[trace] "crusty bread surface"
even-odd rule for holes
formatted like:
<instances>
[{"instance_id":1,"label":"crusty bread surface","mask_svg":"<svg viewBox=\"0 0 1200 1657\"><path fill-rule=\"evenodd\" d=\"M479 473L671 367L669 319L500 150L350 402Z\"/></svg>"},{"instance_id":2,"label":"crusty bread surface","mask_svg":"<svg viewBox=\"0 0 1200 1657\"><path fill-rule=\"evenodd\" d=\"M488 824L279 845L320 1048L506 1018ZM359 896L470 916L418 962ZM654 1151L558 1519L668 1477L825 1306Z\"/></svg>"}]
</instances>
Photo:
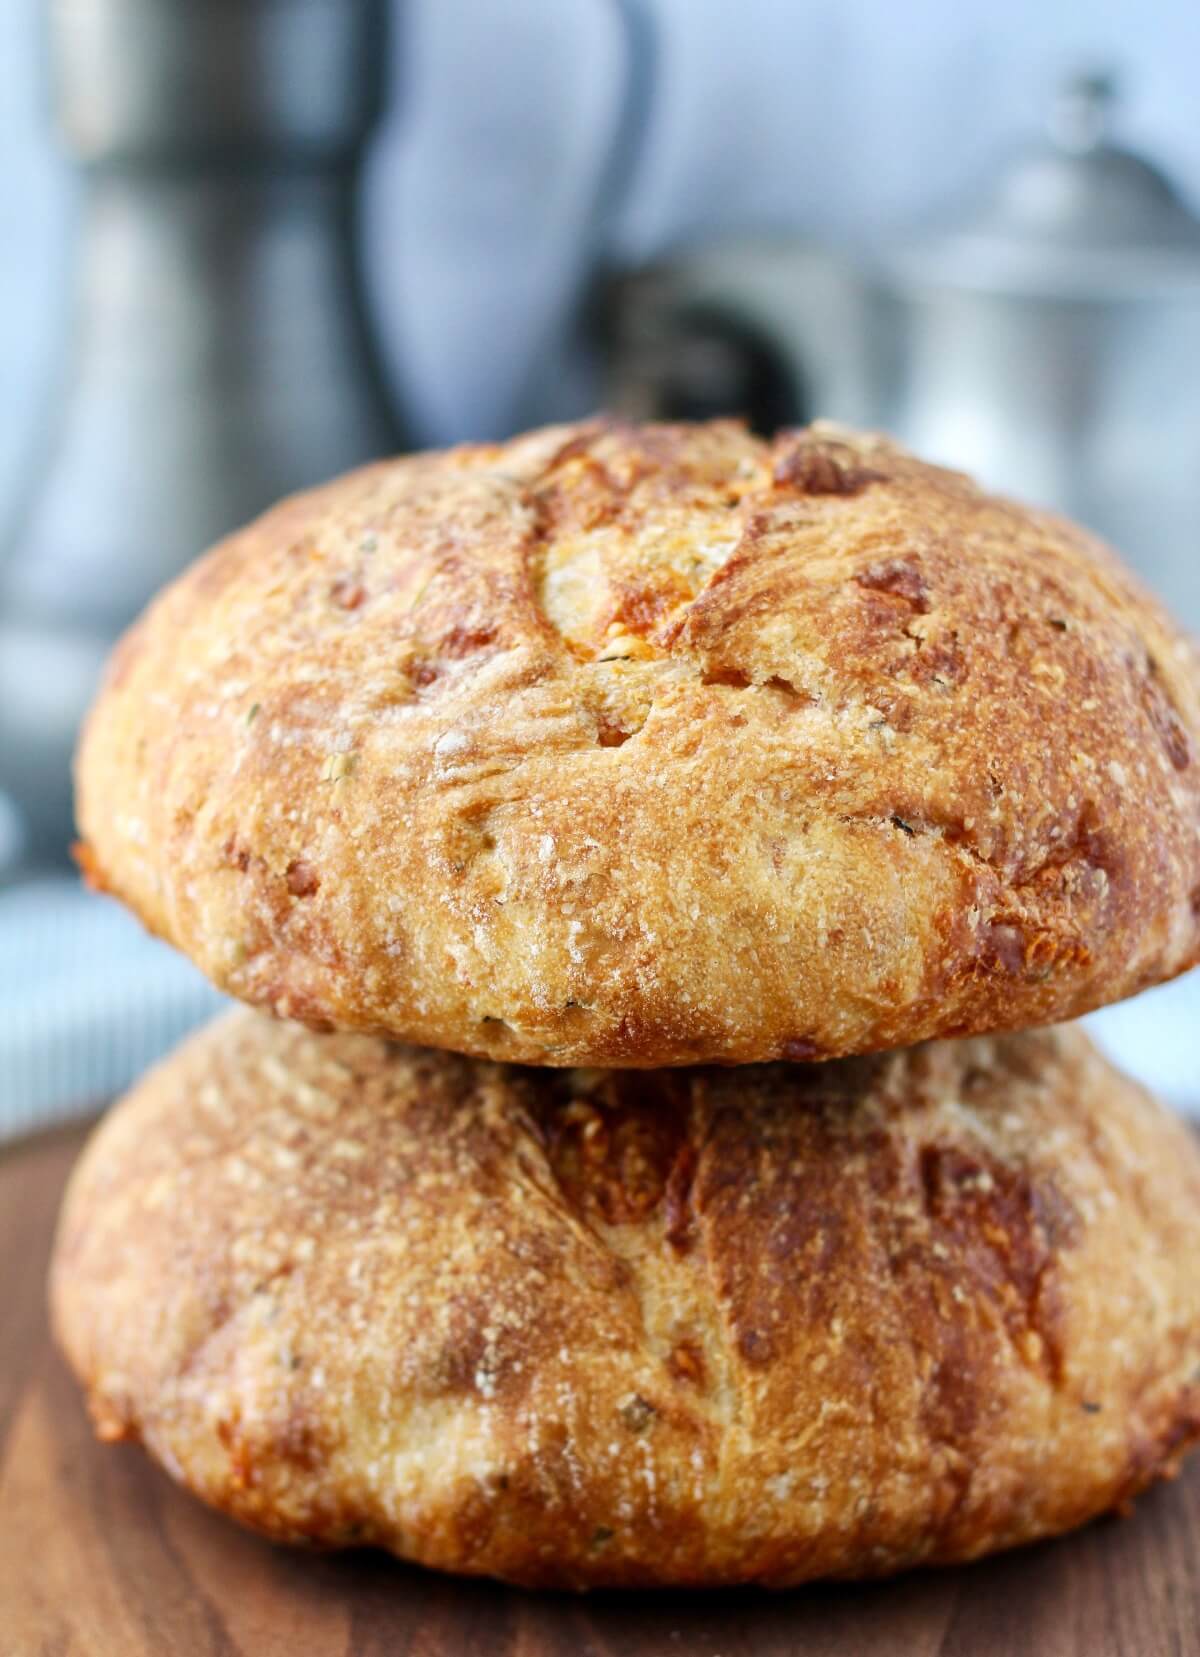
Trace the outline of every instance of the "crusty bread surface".
<instances>
[{"instance_id":1,"label":"crusty bread surface","mask_svg":"<svg viewBox=\"0 0 1200 1657\"><path fill-rule=\"evenodd\" d=\"M322 1036L241 1009L199 1035L144 1080L103 1122L73 1175L51 1276L55 1324L104 1438L137 1438L183 1485L250 1526L282 1541L377 1545L428 1565L538 1585L783 1584L966 1559L1066 1529L1129 1500L1173 1467L1200 1430L1200 1160L1191 1136L1070 1029L950 1042L831 1064L635 1071L528 1070L349 1035Z\"/></svg>"},{"instance_id":2,"label":"crusty bread surface","mask_svg":"<svg viewBox=\"0 0 1200 1657\"><path fill-rule=\"evenodd\" d=\"M1065 1019L1187 968L1200 953L1200 703L1194 650L1104 547L1061 520L1009 504L876 438L823 426L761 442L733 424L642 428L601 421L373 466L281 506L215 550L165 593L119 647L82 745L77 774L84 868L232 994L321 1028L349 1028L516 1062L626 1066L815 1059Z\"/></svg>"}]
</instances>

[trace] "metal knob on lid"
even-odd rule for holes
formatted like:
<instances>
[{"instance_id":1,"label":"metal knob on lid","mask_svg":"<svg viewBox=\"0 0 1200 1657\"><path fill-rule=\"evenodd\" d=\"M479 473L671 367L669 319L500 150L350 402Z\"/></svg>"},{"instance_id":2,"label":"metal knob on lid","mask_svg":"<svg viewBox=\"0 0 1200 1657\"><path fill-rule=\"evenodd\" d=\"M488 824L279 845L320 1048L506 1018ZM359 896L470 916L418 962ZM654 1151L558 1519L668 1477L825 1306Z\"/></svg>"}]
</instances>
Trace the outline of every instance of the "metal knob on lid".
<instances>
[{"instance_id":1,"label":"metal knob on lid","mask_svg":"<svg viewBox=\"0 0 1200 1657\"><path fill-rule=\"evenodd\" d=\"M1111 113L1117 97L1117 78L1109 71L1091 71L1072 75L1063 82L1059 89L1048 119L1050 135L1060 148L1071 153L1084 153L1096 147L1109 131Z\"/></svg>"}]
</instances>

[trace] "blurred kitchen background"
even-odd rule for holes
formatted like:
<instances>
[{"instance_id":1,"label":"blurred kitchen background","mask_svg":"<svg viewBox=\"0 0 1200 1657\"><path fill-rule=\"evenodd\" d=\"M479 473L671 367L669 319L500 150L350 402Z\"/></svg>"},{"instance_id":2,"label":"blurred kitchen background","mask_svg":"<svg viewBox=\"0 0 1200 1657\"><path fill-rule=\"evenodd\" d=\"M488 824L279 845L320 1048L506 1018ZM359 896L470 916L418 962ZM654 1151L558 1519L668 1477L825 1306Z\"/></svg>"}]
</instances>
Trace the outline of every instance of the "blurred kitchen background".
<instances>
[{"instance_id":1,"label":"blurred kitchen background","mask_svg":"<svg viewBox=\"0 0 1200 1657\"><path fill-rule=\"evenodd\" d=\"M764 428L821 414L889 426L932 457L968 466L991 484L1067 510L1110 536L1193 627L1200 627L1200 8L1194 0L973 3L873 0L379 0L4 0L0 8L0 1137L70 1112L116 1088L217 1002L196 973L68 875L66 752L105 648L152 591L207 544L279 495L388 449L490 436L606 404L640 415L741 412ZM1200 1008L1197 974L1094 1020L1115 1055L1183 1106L1200 1112L1200 1075L1189 1034Z\"/></svg>"}]
</instances>

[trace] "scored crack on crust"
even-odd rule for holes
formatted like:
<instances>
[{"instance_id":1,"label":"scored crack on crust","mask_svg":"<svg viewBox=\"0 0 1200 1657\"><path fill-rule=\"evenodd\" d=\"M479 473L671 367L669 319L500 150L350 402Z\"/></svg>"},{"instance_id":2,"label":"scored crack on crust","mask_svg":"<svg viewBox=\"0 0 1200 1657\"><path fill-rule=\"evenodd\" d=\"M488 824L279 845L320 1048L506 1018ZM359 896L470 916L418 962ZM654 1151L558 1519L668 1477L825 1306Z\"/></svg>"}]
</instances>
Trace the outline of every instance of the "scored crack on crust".
<instances>
[{"instance_id":1,"label":"scored crack on crust","mask_svg":"<svg viewBox=\"0 0 1200 1657\"><path fill-rule=\"evenodd\" d=\"M976 1557L1080 1524L1171 1473L1200 1428L1200 1154L1188 1133L1070 1029L951 1042L830 1064L637 1072L522 1069L348 1035L320 1036L242 1009L204 1031L147 1078L100 1126L71 1181L51 1275L55 1325L104 1438L138 1438L181 1483L246 1524L284 1541L378 1545L428 1565L540 1585L786 1583Z\"/></svg>"},{"instance_id":2,"label":"scored crack on crust","mask_svg":"<svg viewBox=\"0 0 1200 1657\"><path fill-rule=\"evenodd\" d=\"M83 867L233 994L289 1017L522 1062L644 1066L833 1056L1070 1017L1182 971L1200 955L1200 678L1195 650L1103 546L1062 520L988 496L962 476L922 464L884 439L823 425L762 442L734 424L642 427L600 420L486 445L380 463L278 507L196 565L162 596L119 647L83 740L78 772Z\"/></svg>"}]
</instances>

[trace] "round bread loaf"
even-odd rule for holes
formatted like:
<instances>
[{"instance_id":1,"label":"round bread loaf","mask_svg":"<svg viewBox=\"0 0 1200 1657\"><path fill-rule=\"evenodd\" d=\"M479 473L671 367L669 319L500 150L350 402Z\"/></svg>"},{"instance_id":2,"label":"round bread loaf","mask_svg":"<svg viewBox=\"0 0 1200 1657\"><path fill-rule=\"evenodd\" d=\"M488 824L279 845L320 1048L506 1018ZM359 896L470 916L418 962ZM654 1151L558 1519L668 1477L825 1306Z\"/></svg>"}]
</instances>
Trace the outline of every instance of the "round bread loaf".
<instances>
[{"instance_id":1,"label":"round bread loaf","mask_svg":"<svg viewBox=\"0 0 1200 1657\"><path fill-rule=\"evenodd\" d=\"M1064 1019L1189 967L1200 952L1200 692L1194 651L1104 548L1063 521L1008 504L877 439L819 427L764 443L733 424L642 428L601 422L375 466L282 506L221 546L166 593L120 646L84 739L78 771L84 867L232 993L293 1018L521 1062L630 1066L820 1058Z\"/></svg>"},{"instance_id":2,"label":"round bread loaf","mask_svg":"<svg viewBox=\"0 0 1200 1657\"><path fill-rule=\"evenodd\" d=\"M428 1565L543 1585L785 1583L970 1558L1081 1524L1168 1473L1200 1427L1200 1157L1188 1134L1070 1030L950 1043L827 1065L657 1072L525 1070L347 1035L320 1036L242 1010L210 1028L147 1079L99 1128L69 1188L52 1276L55 1323L104 1438L138 1437L174 1476L207 1501L279 1540L378 1545Z\"/></svg>"}]
</instances>

